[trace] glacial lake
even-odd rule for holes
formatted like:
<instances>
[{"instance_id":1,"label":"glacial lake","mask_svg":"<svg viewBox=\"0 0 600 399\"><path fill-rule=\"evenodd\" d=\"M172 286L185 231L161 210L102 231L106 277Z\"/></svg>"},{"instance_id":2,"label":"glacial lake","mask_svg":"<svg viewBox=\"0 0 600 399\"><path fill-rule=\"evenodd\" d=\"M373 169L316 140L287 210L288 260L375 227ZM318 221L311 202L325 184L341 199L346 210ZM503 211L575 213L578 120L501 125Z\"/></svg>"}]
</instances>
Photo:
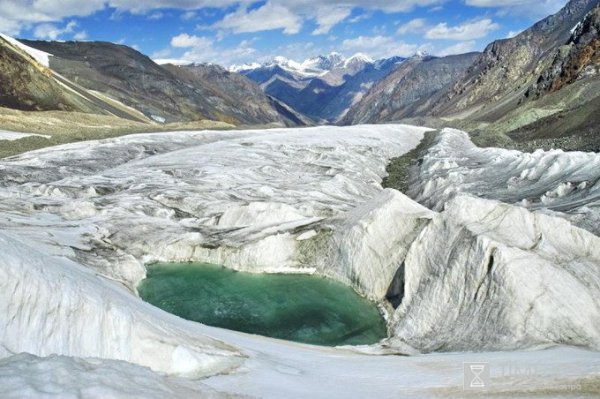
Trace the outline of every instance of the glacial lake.
<instances>
[{"instance_id":1,"label":"glacial lake","mask_svg":"<svg viewBox=\"0 0 600 399\"><path fill-rule=\"evenodd\" d=\"M183 264L155 264L148 266L148 276L138 287L139 295L146 301L164 310L183 318L214 326L293 341L327 346L372 344L387 336L385 323L375 304L357 295L351 288L332 280L316 276L285 274L256 274L233 271L216 265L187 263Z\"/></svg>"}]
</instances>

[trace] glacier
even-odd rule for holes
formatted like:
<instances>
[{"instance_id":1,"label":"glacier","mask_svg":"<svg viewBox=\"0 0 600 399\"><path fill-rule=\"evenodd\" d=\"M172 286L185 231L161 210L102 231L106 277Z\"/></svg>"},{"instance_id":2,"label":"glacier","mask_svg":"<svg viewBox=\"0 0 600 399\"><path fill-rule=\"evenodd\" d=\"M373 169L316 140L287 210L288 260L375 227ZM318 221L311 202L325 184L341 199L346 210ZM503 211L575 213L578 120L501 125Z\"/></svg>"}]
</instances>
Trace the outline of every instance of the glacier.
<instances>
[{"instance_id":1,"label":"glacier","mask_svg":"<svg viewBox=\"0 0 600 399\"><path fill-rule=\"evenodd\" d=\"M301 397L308 385L325 397L376 394L387 398L411 391L414 397L461 393L462 361L475 358L504 363L514 360L528 364L542 358L547 362L536 371L537 387L554 384L557 396L570 384L598 384L589 374L598 369L600 344L600 240L597 229L599 155L556 151L527 153L474 147L464 132L444 129L412 172L413 184L406 194L380 186L388 161L414 148L431 129L404 125L368 125L348 127L184 132L141 134L48 148L0 160L0 354L0 370L24 370L20 384L7 385L5 397L35 396L44 380L35 370L54 367L81 374L81 382L94 378L95 369L139 376L140 383L156 374L156 391L193 389L213 395L246 394L262 397ZM389 337L376 345L363 347L319 348L214 328L180 319L139 300L135 288L145 276L145 263L158 262L207 262L254 273L313 273L339 280L379 304L387 320ZM520 381L497 374L498 394L510 392ZM77 379L65 379L56 396L83 389ZM560 365L574 372L563 377ZM118 385L105 384L108 393Z\"/></svg>"},{"instance_id":2,"label":"glacier","mask_svg":"<svg viewBox=\"0 0 600 399\"><path fill-rule=\"evenodd\" d=\"M600 157L597 153L567 152L558 149L549 151L537 150L531 153L493 148L479 148L470 141L467 133L447 128L437 138L412 175L408 195L431 209L442 210L446 202L455 195L465 193L484 198L493 199L566 218L576 225L600 235Z\"/></svg>"}]
</instances>

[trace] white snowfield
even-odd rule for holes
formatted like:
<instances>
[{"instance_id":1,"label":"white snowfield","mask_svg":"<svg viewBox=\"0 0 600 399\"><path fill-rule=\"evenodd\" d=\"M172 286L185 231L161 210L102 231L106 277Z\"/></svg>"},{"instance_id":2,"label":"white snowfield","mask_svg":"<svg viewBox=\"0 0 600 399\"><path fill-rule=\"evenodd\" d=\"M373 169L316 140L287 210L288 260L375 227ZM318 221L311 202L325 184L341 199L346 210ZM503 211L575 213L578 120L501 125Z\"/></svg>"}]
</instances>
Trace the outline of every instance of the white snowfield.
<instances>
[{"instance_id":1,"label":"white snowfield","mask_svg":"<svg viewBox=\"0 0 600 399\"><path fill-rule=\"evenodd\" d=\"M184 378L172 378L152 372L149 368L122 361L103 359L85 359L53 355L42 358L24 353L0 361L0 397L20 399L25 398L58 398L62 399L79 398L95 398L102 399L113 398L146 399L183 398L214 399L237 397L239 396L222 394L196 380Z\"/></svg>"},{"instance_id":2,"label":"white snowfield","mask_svg":"<svg viewBox=\"0 0 600 399\"><path fill-rule=\"evenodd\" d=\"M600 374L600 259L600 238L570 222L577 207L595 201L592 189L575 201L565 201L560 213L537 212L512 204L521 200L498 195L509 204L467 194L476 183L465 184L464 194L443 179L448 176L467 183L470 170L484 178L482 162L507 155L502 150L477 150L459 131L444 131L421 165L423 196L414 195L429 209L397 191L380 187L388 160L415 147L428 129L401 125L366 126L219 132L184 132L136 135L44 149L0 161L0 359L0 397L131 396L129 381L178 396L243 394L259 397L394 397L463 396L463 361L488 361L492 366L492 393L508 397L524 389L551 397L572 393L582 396L597 394ZM390 337L377 345L357 348L321 348L243 334L191 323L155 308L136 297L136 285L145 277L145 263L156 261L204 261L244 271L318 273L351 285L357 292L380 303L385 310ZM534 181L537 189L547 191L574 178L569 171ZM555 154L569 157L572 170L599 162L598 154ZM487 151L488 157L472 163L462 151ZM503 369L512 364L535 371L526 377ZM507 350L472 354L418 354L432 352ZM488 168L496 182L513 171L505 166L501 173ZM68 378L38 371L55 368L76 376ZM456 145L457 159L441 150L444 145ZM513 158L544 155L507 152ZM101 372L116 376L114 382L99 378ZM493 184L488 183L487 198L493 197ZM537 353L520 350L551 347ZM415 356L380 356L407 353Z\"/></svg>"}]
</instances>

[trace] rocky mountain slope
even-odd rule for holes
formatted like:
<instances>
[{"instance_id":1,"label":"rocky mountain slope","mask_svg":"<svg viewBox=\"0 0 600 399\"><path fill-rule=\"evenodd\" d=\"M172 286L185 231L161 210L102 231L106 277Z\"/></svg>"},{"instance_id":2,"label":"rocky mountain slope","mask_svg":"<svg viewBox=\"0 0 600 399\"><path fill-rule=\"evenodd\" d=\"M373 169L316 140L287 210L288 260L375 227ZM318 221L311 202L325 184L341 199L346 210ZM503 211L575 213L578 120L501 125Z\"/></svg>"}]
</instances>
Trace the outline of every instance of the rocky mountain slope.
<instances>
[{"instance_id":1,"label":"rocky mountain slope","mask_svg":"<svg viewBox=\"0 0 600 399\"><path fill-rule=\"evenodd\" d=\"M0 106L14 109L30 111L50 111L54 110L67 111L73 111L106 115L113 115L142 122L145 119L143 115L130 112L122 104L112 103L101 97L88 92L81 87L55 74L49 67L48 62L50 55L28 47L10 37L2 35L0 39L0 82L2 82L2 89L0 93Z\"/></svg>"},{"instance_id":2,"label":"rocky mountain slope","mask_svg":"<svg viewBox=\"0 0 600 399\"><path fill-rule=\"evenodd\" d=\"M600 151L600 3L579 23L567 43L556 50L553 59L539 75L536 81L528 88L520 102L520 106L526 109L543 110L542 115L505 133L515 141L542 140L561 143L566 142L572 147L587 150Z\"/></svg>"},{"instance_id":3,"label":"rocky mountain slope","mask_svg":"<svg viewBox=\"0 0 600 399\"><path fill-rule=\"evenodd\" d=\"M525 97L536 99L548 93L556 91L583 78L597 76L600 72L600 4L588 13L584 19L576 26L568 42L564 45L559 47L551 64L540 74L538 79L525 93Z\"/></svg>"},{"instance_id":4,"label":"rocky mountain slope","mask_svg":"<svg viewBox=\"0 0 600 399\"><path fill-rule=\"evenodd\" d=\"M341 122L347 124L356 124L377 121L396 120L421 114L427 111L435 97L435 94L447 86L464 73L477 57L479 53L468 53L468 54L449 56L441 58L426 56L416 56L404 62L385 78L381 80L363 97L361 101L351 108Z\"/></svg>"},{"instance_id":5,"label":"rocky mountain slope","mask_svg":"<svg viewBox=\"0 0 600 399\"><path fill-rule=\"evenodd\" d=\"M272 62L261 65L252 65L233 68L259 84L267 94L281 101L297 111L318 121L327 122L335 122L342 118L351 106L360 100L371 86L386 76L405 59L401 57L395 57L374 61L361 54L357 54L347 59L337 53L332 53L326 56L320 56L312 58L300 63L281 57L276 57Z\"/></svg>"},{"instance_id":6,"label":"rocky mountain slope","mask_svg":"<svg viewBox=\"0 0 600 399\"><path fill-rule=\"evenodd\" d=\"M23 40L25 44L53 55L50 59L50 68L63 77L91 91L102 93L140 112L159 123L181 122L207 119L237 124L252 124L285 123L269 99L251 82L241 77L223 70L217 72L217 67L197 65L192 69L178 69L160 66L144 55L129 47L103 42L61 42L27 41ZM208 84L207 75L214 77L219 76L214 83ZM236 95L243 92L241 98ZM197 72L205 68L204 72Z\"/></svg>"},{"instance_id":7,"label":"rocky mountain slope","mask_svg":"<svg viewBox=\"0 0 600 399\"><path fill-rule=\"evenodd\" d=\"M225 121L229 118L229 122L244 121L249 124L267 123L275 121L284 123L288 126L299 126L311 124L310 120L292 111L282 108L275 100L264 94L260 87L249 79L239 74L231 72L217 65L211 64L198 64L178 66L168 64L161 66L180 80L196 88L202 88L208 91L207 95L213 103L216 109L222 114Z\"/></svg>"},{"instance_id":8,"label":"rocky mountain slope","mask_svg":"<svg viewBox=\"0 0 600 399\"><path fill-rule=\"evenodd\" d=\"M564 8L557 13L542 20L513 38L495 41L489 45L466 72L441 98L429 113L433 115L456 115L484 121L494 121L519 105L521 99L529 86L536 81L541 72L552 60L559 47L569 40L572 30L598 2L597 0L571 0Z\"/></svg>"},{"instance_id":9,"label":"rocky mountain slope","mask_svg":"<svg viewBox=\"0 0 600 399\"><path fill-rule=\"evenodd\" d=\"M554 147L600 151L600 115L598 111L600 102L599 54L599 0L571 0L563 9L537 23L514 38L495 41L474 59L473 63L449 84L439 90L428 93L425 102L411 96L417 86L412 79L394 79L392 75L374 87L363 100L349 111L345 123L373 123L411 118L412 122L441 127L451 125L469 130L478 144L525 148ZM402 67L395 74L402 75Z\"/></svg>"}]
</instances>

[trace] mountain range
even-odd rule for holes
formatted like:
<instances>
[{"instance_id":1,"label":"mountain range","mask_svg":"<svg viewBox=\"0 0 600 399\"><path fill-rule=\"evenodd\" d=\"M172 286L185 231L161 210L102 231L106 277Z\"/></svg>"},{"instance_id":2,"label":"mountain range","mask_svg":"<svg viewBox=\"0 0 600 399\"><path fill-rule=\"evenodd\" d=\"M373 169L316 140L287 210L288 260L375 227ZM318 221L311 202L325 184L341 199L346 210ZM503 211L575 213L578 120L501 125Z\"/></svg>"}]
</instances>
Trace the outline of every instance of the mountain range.
<instances>
[{"instance_id":1,"label":"mountain range","mask_svg":"<svg viewBox=\"0 0 600 399\"><path fill-rule=\"evenodd\" d=\"M344 124L375 123L401 120L405 118L418 118L422 123L444 125L453 124L470 131L478 144L507 146L536 142L528 145L600 151L600 61L600 41L599 30L600 6L598 0L571 0L564 8L510 39L499 40L489 44L481 54L445 57L434 62L421 62L417 71L408 63L400 66L385 79L378 82L362 100L351 109L343 120ZM440 85L432 86L425 97L421 95L432 81L426 78L428 73L436 75ZM440 74L434 71L440 62L451 67ZM448 84L441 84L453 75Z\"/></svg>"},{"instance_id":2,"label":"mountain range","mask_svg":"<svg viewBox=\"0 0 600 399\"><path fill-rule=\"evenodd\" d=\"M428 56L416 56L404 62L368 91L359 102L349 109L342 121L345 124L371 123L398 120L427 112L436 93L447 87L458 78L462 76L478 57L480 53L469 53L460 55L454 55L440 58Z\"/></svg>"},{"instance_id":3,"label":"mountain range","mask_svg":"<svg viewBox=\"0 0 600 399\"><path fill-rule=\"evenodd\" d=\"M126 120L155 125L203 120L221 121L238 126L301 126L319 124L346 124L402 122L438 127L453 126L469 131L477 144L524 148L555 147L600 151L600 9L599 0L571 0L557 13L542 20L512 38L498 40L488 45L483 52L437 57L421 54L408 58L394 57L375 60L359 53L348 58L335 52L298 62L279 56L266 63L233 66L227 69L214 64L159 65L148 57L129 47L105 42L57 42L17 40L2 34L0 42L1 107L32 111L55 110L114 116Z\"/></svg>"},{"instance_id":4,"label":"mountain range","mask_svg":"<svg viewBox=\"0 0 600 399\"><path fill-rule=\"evenodd\" d=\"M334 123L340 120L354 104L358 102L374 84L386 76L406 59L402 57L394 57L377 60L373 60L367 56L359 53L347 58L336 52L325 56L321 55L306 60L300 63L283 57L277 57L269 63L237 66L231 66L230 70L241 73L257 83L269 95L287 104L299 112L311 118L318 123Z\"/></svg>"},{"instance_id":5,"label":"mountain range","mask_svg":"<svg viewBox=\"0 0 600 399\"><path fill-rule=\"evenodd\" d=\"M3 89L0 93L0 102L3 107L32 111L46 111L50 110L77 111L89 113L112 114L126 119L139 120L145 119L143 115L129 109L123 104L113 104L101 96L92 93L54 73L49 66L50 54L37 50L7 36L0 35L0 75Z\"/></svg>"},{"instance_id":6,"label":"mountain range","mask_svg":"<svg viewBox=\"0 0 600 399\"><path fill-rule=\"evenodd\" d=\"M0 98L2 106L26 110L62 110L113 115L122 118L158 124L202 120L222 121L236 125L266 125L270 124L292 126L305 125L303 118L284 105L266 95L256 84L240 75L230 72L219 66L206 64L181 66L156 64L148 57L129 47L105 42L55 42L21 40L17 41L4 35L0 40L3 84L6 88ZM42 64L31 55L42 57Z\"/></svg>"}]
</instances>

